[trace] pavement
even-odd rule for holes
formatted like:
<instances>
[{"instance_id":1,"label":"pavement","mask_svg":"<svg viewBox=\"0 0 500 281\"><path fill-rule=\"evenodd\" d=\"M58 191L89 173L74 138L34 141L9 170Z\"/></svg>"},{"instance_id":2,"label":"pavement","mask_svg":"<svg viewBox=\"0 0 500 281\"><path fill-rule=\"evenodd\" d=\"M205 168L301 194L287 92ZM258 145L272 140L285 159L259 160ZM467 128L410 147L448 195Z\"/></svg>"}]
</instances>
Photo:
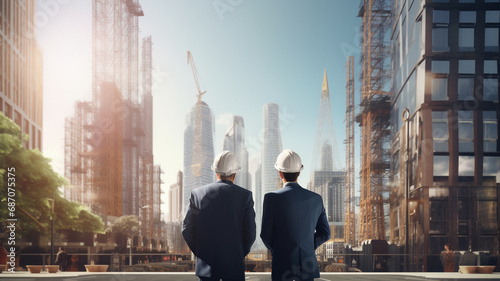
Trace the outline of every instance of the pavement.
<instances>
[{"instance_id":1,"label":"pavement","mask_svg":"<svg viewBox=\"0 0 500 281\"><path fill-rule=\"evenodd\" d=\"M198 279L193 272L184 273L156 272L108 272L98 273L76 272L60 272L53 274L42 272L38 274L32 274L26 271L20 271L13 273L4 272L0 275L0 279L18 281L45 280L62 280L103 281L128 281L135 280L158 281L197 281ZM492 274L472 274L450 273L436 273L432 272L424 273L375 273L353 272L351 273L321 273L321 278L314 279L315 281L360 280L371 280L380 281L403 280L413 281L424 280L500 280L500 272L496 272ZM270 273L246 273L246 280L251 281L271 281Z\"/></svg>"}]
</instances>

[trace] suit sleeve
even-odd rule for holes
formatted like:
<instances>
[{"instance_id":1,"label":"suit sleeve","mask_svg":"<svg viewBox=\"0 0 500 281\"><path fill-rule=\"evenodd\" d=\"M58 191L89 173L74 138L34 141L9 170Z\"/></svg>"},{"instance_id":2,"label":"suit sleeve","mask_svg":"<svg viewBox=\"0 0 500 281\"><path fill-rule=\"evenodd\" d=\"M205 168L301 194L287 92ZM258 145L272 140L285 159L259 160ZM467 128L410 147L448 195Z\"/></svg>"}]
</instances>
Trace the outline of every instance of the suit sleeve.
<instances>
[{"instance_id":1,"label":"suit sleeve","mask_svg":"<svg viewBox=\"0 0 500 281\"><path fill-rule=\"evenodd\" d=\"M268 193L264 196L263 207L262 222L261 233L260 235L264 244L269 250L273 251L274 241L275 240L274 235L274 220L271 201L271 198Z\"/></svg>"},{"instance_id":2,"label":"suit sleeve","mask_svg":"<svg viewBox=\"0 0 500 281\"><path fill-rule=\"evenodd\" d=\"M321 204L322 210L317 222L315 230L316 230L314 236L314 246L316 250L322 243L323 243L327 241L330 237L330 230L328 222L326 215L325 209L322 203Z\"/></svg>"},{"instance_id":3,"label":"suit sleeve","mask_svg":"<svg viewBox=\"0 0 500 281\"><path fill-rule=\"evenodd\" d=\"M196 255L196 238L195 233L196 229L196 217L199 211L196 207L193 193L191 191L190 203L185 217L183 221L182 228L182 234L187 244L193 253Z\"/></svg>"},{"instance_id":4,"label":"suit sleeve","mask_svg":"<svg viewBox=\"0 0 500 281\"><path fill-rule=\"evenodd\" d=\"M254 202L252 198L252 193L249 193L249 198L247 201L245 208L243 227L244 227L243 231L244 235L244 255L246 256L250 251L251 247L254 242L256 238L256 228L255 219Z\"/></svg>"}]
</instances>

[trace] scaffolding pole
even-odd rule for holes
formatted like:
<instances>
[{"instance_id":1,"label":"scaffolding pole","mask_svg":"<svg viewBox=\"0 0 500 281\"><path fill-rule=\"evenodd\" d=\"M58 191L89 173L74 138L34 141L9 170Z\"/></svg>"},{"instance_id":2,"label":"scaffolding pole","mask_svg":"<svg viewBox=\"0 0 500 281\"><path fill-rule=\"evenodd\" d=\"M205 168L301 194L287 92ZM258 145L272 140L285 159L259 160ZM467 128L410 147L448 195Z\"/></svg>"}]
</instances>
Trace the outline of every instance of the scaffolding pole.
<instances>
[{"instance_id":1,"label":"scaffolding pole","mask_svg":"<svg viewBox=\"0 0 500 281\"><path fill-rule=\"evenodd\" d=\"M354 158L355 154L354 148L355 142L355 138L354 134L355 126L354 83L354 57L350 56L347 61L346 66L346 120L345 118L346 126L346 162L345 185L346 194L345 199L345 206L346 210L344 231L345 243L356 246L355 217L355 162Z\"/></svg>"}]
</instances>

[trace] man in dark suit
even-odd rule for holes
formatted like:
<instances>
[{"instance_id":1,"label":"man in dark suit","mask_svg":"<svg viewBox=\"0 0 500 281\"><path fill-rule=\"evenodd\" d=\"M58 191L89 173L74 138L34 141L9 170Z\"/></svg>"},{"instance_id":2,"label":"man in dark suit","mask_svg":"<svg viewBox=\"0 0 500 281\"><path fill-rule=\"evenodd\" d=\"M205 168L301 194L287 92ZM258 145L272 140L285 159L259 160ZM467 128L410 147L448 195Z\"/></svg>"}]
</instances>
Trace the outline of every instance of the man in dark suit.
<instances>
[{"instance_id":1,"label":"man in dark suit","mask_svg":"<svg viewBox=\"0 0 500 281\"><path fill-rule=\"evenodd\" d=\"M330 231L322 199L318 194L303 188L297 183L297 179L303 167L299 155L291 150L284 150L278 157L275 166L284 184L282 189L268 193L264 196L261 237L265 245L272 252L272 280L312 280L320 277L315 251L320 245L329 239Z\"/></svg>"},{"instance_id":2,"label":"man in dark suit","mask_svg":"<svg viewBox=\"0 0 500 281\"><path fill-rule=\"evenodd\" d=\"M182 234L189 247L196 256L196 275L202 280L244 280L245 265L244 260L256 238L255 213L253 206L252 192L237 185L233 184L236 173L239 169L237 158L231 151L224 151L215 158L212 168L216 173L218 181L214 183L197 188L192 191L188 210L182 226Z\"/></svg>"}]
</instances>

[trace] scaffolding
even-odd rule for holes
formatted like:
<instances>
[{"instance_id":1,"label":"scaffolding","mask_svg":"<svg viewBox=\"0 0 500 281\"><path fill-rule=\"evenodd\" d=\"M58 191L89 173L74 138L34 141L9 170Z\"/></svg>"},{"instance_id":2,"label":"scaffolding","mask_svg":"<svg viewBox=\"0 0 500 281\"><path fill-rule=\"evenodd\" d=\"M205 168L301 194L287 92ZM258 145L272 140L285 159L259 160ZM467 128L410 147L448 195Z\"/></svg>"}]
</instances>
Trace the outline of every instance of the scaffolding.
<instances>
[{"instance_id":1,"label":"scaffolding","mask_svg":"<svg viewBox=\"0 0 500 281\"><path fill-rule=\"evenodd\" d=\"M354 150L355 142L354 132L355 128L355 113L354 96L355 98L354 90L354 56L349 56L346 65L346 120L345 118L346 126L346 139L345 143L346 147L346 162L345 185L345 210L346 208L344 234L345 242L350 245L356 245L355 218L355 152Z\"/></svg>"},{"instance_id":2,"label":"scaffolding","mask_svg":"<svg viewBox=\"0 0 500 281\"><path fill-rule=\"evenodd\" d=\"M386 239L384 206L388 203L390 157L389 156L390 138L390 104L391 94L386 91L387 83L390 79L390 66L389 62L390 46L387 33L390 29L392 20L390 0L361 0L358 17L362 17L362 43L363 49L360 61L362 69L360 74L361 86L361 113L356 117L361 126L361 148L362 162L361 169L360 222L359 241L371 239Z\"/></svg>"},{"instance_id":3,"label":"scaffolding","mask_svg":"<svg viewBox=\"0 0 500 281\"><path fill-rule=\"evenodd\" d=\"M142 244L147 244L145 248L151 249L153 244L156 244L154 226L154 213L158 212L153 203L154 199L154 178L153 137L153 111L152 82L152 41L150 36L143 39L142 46L142 63L141 67L142 81L142 102L140 119L142 124L138 128L137 133L142 136L139 140L139 170L140 168L139 184L141 191L138 195L140 198L140 206L141 210L140 214L141 228L141 233L144 238Z\"/></svg>"}]
</instances>

